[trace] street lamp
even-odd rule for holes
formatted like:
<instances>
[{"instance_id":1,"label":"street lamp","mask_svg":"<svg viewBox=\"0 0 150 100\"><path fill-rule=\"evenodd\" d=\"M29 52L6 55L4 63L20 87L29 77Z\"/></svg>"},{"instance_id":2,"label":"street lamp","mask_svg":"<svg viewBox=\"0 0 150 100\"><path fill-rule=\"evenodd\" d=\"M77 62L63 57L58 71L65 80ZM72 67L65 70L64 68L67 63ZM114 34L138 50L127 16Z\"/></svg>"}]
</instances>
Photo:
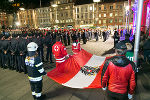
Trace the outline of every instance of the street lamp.
<instances>
[{"instance_id":1,"label":"street lamp","mask_svg":"<svg viewBox=\"0 0 150 100\"><path fill-rule=\"evenodd\" d=\"M18 8L23 11L26 9L24 8Z\"/></svg>"},{"instance_id":2,"label":"street lamp","mask_svg":"<svg viewBox=\"0 0 150 100\"><path fill-rule=\"evenodd\" d=\"M102 1L100 0L93 0L93 2L97 4L97 8L96 15L97 15L95 21L96 19L96 26L97 28L98 16L98 2Z\"/></svg>"},{"instance_id":3,"label":"street lamp","mask_svg":"<svg viewBox=\"0 0 150 100\"><path fill-rule=\"evenodd\" d=\"M15 22L15 25L18 27L21 25L20 22L16 21L18 22Z\"/></svg>"},{"instance_id":4,"label":"street lamp","mask_svg":"<svg viewBox=\"0 0 150 100\"><path fill-rule=\"evenodd\" d=\"M54 7L54 8L58 6L57 4L53 4L52 7Z\"/></svg>"}]
</instances>

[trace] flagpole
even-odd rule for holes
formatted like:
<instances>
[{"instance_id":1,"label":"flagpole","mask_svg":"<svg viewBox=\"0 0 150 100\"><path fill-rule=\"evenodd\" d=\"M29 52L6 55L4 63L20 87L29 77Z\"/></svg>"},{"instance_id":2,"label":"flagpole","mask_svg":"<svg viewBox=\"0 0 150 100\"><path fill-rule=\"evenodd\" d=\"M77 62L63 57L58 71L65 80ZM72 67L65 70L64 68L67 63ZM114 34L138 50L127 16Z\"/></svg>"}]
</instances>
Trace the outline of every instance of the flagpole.
<instances>
[{"instance_id":1,"label":"flagpole","mask_svg":"<svg viewBox=\"0 0 150 100\"><path fill-rule=\"evenodd\" d=\"M134 52L134 61L137 66L138 55L139 47L140 38L141 28L142 11L143 7L143 0L138 0L138 10L137 17L136 30L135 39Z\"/></svg>"}]
</instances>

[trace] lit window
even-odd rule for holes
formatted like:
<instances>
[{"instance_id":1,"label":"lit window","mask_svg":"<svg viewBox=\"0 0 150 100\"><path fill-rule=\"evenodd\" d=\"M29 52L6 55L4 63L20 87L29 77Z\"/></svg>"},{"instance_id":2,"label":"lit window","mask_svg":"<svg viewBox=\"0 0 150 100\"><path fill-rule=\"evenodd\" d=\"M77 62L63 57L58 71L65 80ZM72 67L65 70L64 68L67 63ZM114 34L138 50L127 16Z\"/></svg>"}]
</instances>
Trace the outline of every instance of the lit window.
<instances>
[{"instance_id":1,"label":"lit window","mask_svg":"<svg viewBox=\"0 0 150 100\"><path fill-rule=\"evenodd\" d=\"M115 13L115 16L118 16L118 13Z\"/></svg>"},{"instance_id":2,"label":"lit window","mask_svg":"<svg viewBox=\"0 0 150 100\"><path fill-rule=\"evenodd\" d=\"M110 13L110 17L114 16L113 15L113 13Z\"/></svg>"},{"instance_id":3,"label":"lit window","mask_svg":"<svg viewBox=\"0 0 150 100\"><path fill-rule=\"evenodd\" d=\"M109 23L113 23L113 19L111 19L110 18Z\"/></svg>"},{"instance_id":4,"label":"lit window","mask_svg":"<svg viewBox=\"0 0 150 100\"><path fill-rule=\"evenodd\" d=\"M106 20L103 20L104 25L106 22Z\"/></svg>"},{"instance_id":5,"label":"lit window","mask_svg":"<svg viewBox=\"0 0 150 100\"><path fill-rule=\"evenodd\" d=\"M99 14L99 17L101 17L101 14Z\"/></svg>"},{"instance_id":6,"label":"lit window","mask_svg":"<svg viewBox=\"0 0 150 100\"><path fill-rule=\"evenodd\" d=\"M119 19L119 22L122 22L122 19Z\"/></svg>"},{"instance_id":7,"label":"lit window","mask_svg":"<svg viewBox=\"0 0 150 100\"><path fill-rule=\"evenodd\" d=\"M104 14L104 17L106 17L106 14Z\"/></svg>"},{"instance_id":8,"label":"lit window","mask_svg":"<svg viewBox=\"0 0 150 100\"><path fill-rule=\"evenodd\" d=\"M93 10L93 7L91 5L90 10Z\"/></svg>"},{"instance_id":9,"label":"lit window","mask_svg":"<svg viewBox=\"0 0 150 100\"><path fill-rule=\"evenodd\" d=\"M101 20L99 20L99 24L101 24Z\"/></svg>"}]
</instances>

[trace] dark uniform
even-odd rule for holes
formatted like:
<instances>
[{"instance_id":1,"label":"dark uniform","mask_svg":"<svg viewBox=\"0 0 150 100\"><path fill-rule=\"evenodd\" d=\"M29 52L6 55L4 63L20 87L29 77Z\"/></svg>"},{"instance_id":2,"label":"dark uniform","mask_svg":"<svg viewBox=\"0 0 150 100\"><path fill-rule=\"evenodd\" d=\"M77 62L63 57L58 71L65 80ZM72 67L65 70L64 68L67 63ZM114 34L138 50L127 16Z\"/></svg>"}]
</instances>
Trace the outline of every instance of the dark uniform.
<instances>
[{"instance_id":1,"label":"dark uniform","mask_svg":"<svg viewBox=\"0 0 150 100\"><path fill-rule=\"evenodd\" d=\"M1 33L0 38L0 67L2 67L2 60L3 56L2 49L2 44L3 40L2 39L3 35Z\"/></svg>"},{"instance_id":2,"label":"dark uniform","mask_svg":"<svg viewBox=\"0 0 150 100\"><path fill-rule=\"evenodd\" d=\"M16 62L17 57L16 54L18 46L17 48L18 44L18 42L15 37L17 36L14 35L12 39L9 41L11 41L10 48L10 55L11 53L10 61L10 65L12 69L16 69L17 63L16 65L17 60Z\"/></svg>"},{"instance_id":3,"label":"dark uniform","mask_svg":"<svg viewBox=\"0 0 150 100\"><path fill-rule=\"evenodd\" d=\"M67 34L65 33L63 33L63 40L66 47L67 45Z\"/></svg>"},{"instance_id":4,"label":"dark uniform","mask_svg":"<svg viewBox=\"0 0 150 100\"><path fill-rule=\"evenodd\" d=\"M16 70L20 72L21 72L23 69L24 73L26 73L26 69L24 60L26 55L27 50L26 46L27 48L27 42L24 38L20 37L18 40L18 44L17 53L17 63L18 61L17 69Z\"/></svg>"},{"instance_id":5,"label":"dark uniform","mask_svg":"<svg viewBox=\"0 0 150 100\"><path fill-rule=\"evenodd\" d=\"M84 31L82 34L83 44L86 44L87 41L86 37L86 33Z\"/></svg>"},{"instance_id":6,"label":"dark uniform","mask_svg":"<svg viewBox=\"0 0 150 100\"><path fill-rule=\"evenodd\" d=\"M106 32L104 31L102 32L103 38L103 42L105 42L107 38Z\"/></svg>"},{"instance_id":7,"label":"dark uniform","mask_svg":"<svg viewBox=\"0 0 150 100\"><path fill-rule=\"evenodd\" d=\"M97 30L94 34L96 41L98 41L98 33Z\"/></svg>"},{"instance_id":8,"label":"dark uniform","mask_svg":"<svg viewBox=\"0 0 150 100\"><path fill-rule=\"evenodd\" d=\"M33 97L38 100L43 100L41 99L42 85L42 75L46 75L46 73L42 67L43 63L41 61L40 57L37 55L35 55L31 57L27 56L25 60L25 63L27 68L28 76L30 84Z\"/></svg>"},{"instance_id":9,"label":"dark uniform","mask_svg":"<svg viewBox=\"0 0 150 100\"><path fill-rule=\"evenodd\" d=\"M119 34L116 30L114 33L114 48L115 46L119 41Z\"/></svg>"},{"instance_id":10,"label":"dark uniform","mask_svg":"<svg viewBox=\"0 0 150 100\"><path fill-rule=\"evenodd\" d=\"M50 62L53 63L52 58L52 43L53 45L52 40L52 36L51 38L50 34L47 34L46 38L45 36L45 44L47 49L46 58L47 62L49 58L50 55Z\"/></svg>"},{"instance_id":11,"label":"dark uniform","mask_svg":"<svg viewBox=\"0 0 150 100\"><path fill-rule=\"evenodd\" d=\"M70 45L70 33L69 32L65 33L67 34L68 45Z\"/></svg>"},{"instance_id":12,"label":"dark uniform","mask_svg":"<svg viewBox=\"0 0 150 100\"><path fill-rule=\"evenodd\" d=\"M2 41L2 54L3 52L2 56L3 54L2 60L2 64L3 68L11 67L9 66L10 62L9 64L10 58L10 54L9 50L10 44L10 40L5 40L9 38L9 36L6 36L6 39Z\"/></svg>"},{"instance_id":13,"label":"dark uniform","mask_svg":"<svg viewBox=\"0 0 150 100\"><path fill-rule=\"evenodd\" d=\"M81 40L81 32L78 32L78 37L80 43Z\"/></svg>"},{"instance_id":14,"label":"dark uniform","mask_svg":"<svg viewBox=\"0 0 150 100\"><path fill-rule=\"evenodd\" d=\"M41 34L37 35L37 37L32 39L34 43L35 42L38 46L38 50L37 51L42 60L43 61L44 61L43 48L44 48L43 43L44 45L44 40Z\"/></svg>"}]
</instances>

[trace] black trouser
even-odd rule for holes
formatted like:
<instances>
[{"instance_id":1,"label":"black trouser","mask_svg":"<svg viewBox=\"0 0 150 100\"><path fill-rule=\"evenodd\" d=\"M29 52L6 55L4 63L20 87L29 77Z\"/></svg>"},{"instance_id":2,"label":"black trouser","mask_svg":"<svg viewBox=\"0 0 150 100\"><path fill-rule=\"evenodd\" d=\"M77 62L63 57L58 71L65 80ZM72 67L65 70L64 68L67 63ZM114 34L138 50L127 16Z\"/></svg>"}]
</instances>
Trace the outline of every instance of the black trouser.
<instances>
[{"instance_id":1,"label":"black trouser","mask_svg":"<svg viewBox=\"0 0 150 100\"><path fill-rule=\"evenodd\" d=\"M67 46L67 40L65 38L64 41L65 46Z\"/></svg>"},{"instance_id":2,"label":"black trouser","mask_svg":"<svg viewBox=\"0 0 150 100\"><path fill-rule=\"evenodd\" d=\"M8 66L10 69L10 53L6 53L5 55L3 52L2 64L3 68L7 68Z\"/></svg>"},{"instance_id":3,"label":"black trouser","mask_svg":"<svg viewBox=\"0 0 150 100\"><path fill-rule=\"evenodd\" d=\"M20 72L23 70L24 73L27 73L27 70L25 64L25 55L18 55L17 58L17 62L18 62L16 70Z\"/></svg>"},{"instance_id":4,"label":"black trouser","mask_svg":"<svg viewBox=\"0 0 150 100\"><path fill-rule=\"evenodd\" d=\"M32 93L33 92L37 93L41 93L42 91L42 87L43 83L42 85L42 80L40 81L29 81L30 83Z\"/></svg>"},{"instance_id":5,"label":"black trouser","mask_svg":"<svg viewBox=\"0 0 150 100\"><path fill-rule=\"evenodd\" d=\"M70 38L68 38L68 45L70 45Z\"/></svg>"},{"instance_id":6,"label":"black trouser","mask_svg":"<svg viewBox=\"0 0 150 100\"><path fill-rule=\"evenodd\" d=\"M98 41L98 36L96 36L96 41Z\"/></svg>"},{"instance_id":7,"label":"black trouser","mask_svg":"<svg viewBox=\"0 0 150 100\"><path fill-rule=\"evenodd\" d=\"M36 82L30 81L31 91L37 93L41 93L42 91L42 80L40 81L34 81Z\"/></svg>"},{"instance_id":8,"label":"black trouser","mask_svg":"<svg viewBox=\"0 0 150 100\"><path fill-rule=\"evenodd\" d=\"M10 65L12 69L16 69L16 55L11 55L10 58Z\"/></svg>"},{"instance_id":9,"label":"black trouser","mask_svg":"<svg viewBox=\"0 0 150 100\"><path fill-rule=\"evenodd\" d=\"M2 56L2 51L0 51L0 67L2 67L2 60L3 54Z\"/></svg>"},{"instance_id":10,"label":"black trouser","mask_svg":"<svg viewBox=\"0 0 150 100\"><path fill-rule=\"evenodd\" d=\"M49 46L47 48L46 60L48 61L50 55L50 62L52 62L52 48L53 47Z\"/></svg>"},{"instance_id":11,"label":"black trouser","mask_svg":"<svg viewBox=\"0 0 150 100\"><path fill-rule=\"evenodd\" d=\"M128 100L128 98L127 94L121 94L112 92L108 90L107 89L107 94L108 100Z\"/></svg>"},{"instance_id":12,"label":"black trouser","mask_svg":"<svg viewBox=\"0 0 150 100\"><path fill-rule=\"evenodd\" d=\"M107 36L103 36L103 42L105 42L107 38Z\"/></svg>"},{"instance_id":13,"label":"black trouser","mask_svg":"<svg viewBox=\"0 0 150 100\"><path fill-rule=\"evenodd\" d=\"M83 44L86 44L87 40L86 42L86 38L83 38Z\"/></svg>"},{"instance_id":14,"label":"black trouser","mask_svg":"<svg viewBox=\"0 0 150 100\"><path fill-rule=\"evenodd\" d=\"M38 51L38 53L42 60L43 62L44 60L43 48L42 47L40 48L39 46Z\"/></svg>"}]
</instances>

